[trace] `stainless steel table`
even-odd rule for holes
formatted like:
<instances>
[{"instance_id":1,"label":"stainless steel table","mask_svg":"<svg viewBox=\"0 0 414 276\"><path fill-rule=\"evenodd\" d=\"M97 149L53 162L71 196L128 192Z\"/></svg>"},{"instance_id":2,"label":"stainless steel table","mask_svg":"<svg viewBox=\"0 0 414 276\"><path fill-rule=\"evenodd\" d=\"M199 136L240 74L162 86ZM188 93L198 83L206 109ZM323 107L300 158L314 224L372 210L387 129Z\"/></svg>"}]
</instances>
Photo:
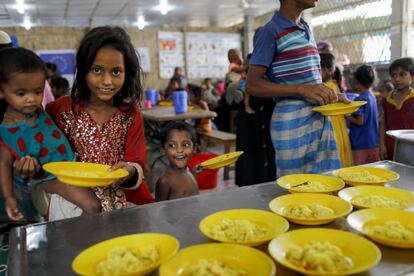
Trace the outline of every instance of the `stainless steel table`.
<instances>
[{"instance_id":1,"label":"stainless steel table","mask_svg":"<svg viewBox=\"0 0 414 276\"><path fill-rule=\"evenodd\" d=\"M254 208L268 210L268 204L270 200L286 192L273 183L265 183L231 190L210 193L183 199L169 201L140 206L113 212L81 217L54 222L38 224L16 228L11 233L9 244L9 275L73 275L71 268L71 263L75 256L84 249L98 242L111 238L123 235L144 232L161 232L173 235L180 241L181 248L211 241L202 235L198 228L198 222L207 215L220 210L236 208ZM414 273L414 250L403 250L379 245L382 253L382 260L378 265L369 271L358 275L386 276L408 275L409 272ZM369 166L390 168L401 174L401 178L391 185L414 190L414 168L393 162L385 161L371 164ZM323 226L351 231L343 217L332 223ZM297 273L278 265L278 275L298 275ZM290 230L304 227L290 223ZM258 248L266 252L266 246ZM157 275L156 271L153 275Z\"/></svg>"}]
</instances>

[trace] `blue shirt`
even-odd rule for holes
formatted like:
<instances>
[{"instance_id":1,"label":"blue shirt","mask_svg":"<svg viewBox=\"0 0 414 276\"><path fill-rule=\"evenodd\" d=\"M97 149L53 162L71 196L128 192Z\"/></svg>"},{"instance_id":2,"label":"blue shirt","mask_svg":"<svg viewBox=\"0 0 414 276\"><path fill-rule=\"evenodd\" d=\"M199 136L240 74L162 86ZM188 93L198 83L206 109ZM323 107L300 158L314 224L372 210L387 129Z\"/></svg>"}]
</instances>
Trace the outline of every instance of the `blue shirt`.
<instances>
[{"instance_id":1,"label":"blue shirt","mask_svg":"<svg viewBox=\"0 0 414 276\"><path fill-rule=\"evenodd\" d=\"M351 123L350 126L350 134L351 146L353 150L371 149L379 147L379 130L378 113L376 100L373 94L369 91L365 91L353 100L358 101L364 101L368 102L357 111L352 115L357 116L363 116L363 125L361 126Z\"/></svg>"},{"instance_id":2,"label":"blue shirt","mask_svg":"<svg viewBox=\"0 0 414 276\"><path fill-rule=\"evenodd\" d=\"M314 38L308 25L302 18L299 25L291 21L277 11L270 22L269 22L259 30L255 38L254 45L254 49L260 49L260 51L253 51L252 55L249 61L249 65L259 65L267 68L266 74L269 80L275 83L286 84L316 84L322 82L320 71L320 58Z\"/></svg>"}]
</instances>

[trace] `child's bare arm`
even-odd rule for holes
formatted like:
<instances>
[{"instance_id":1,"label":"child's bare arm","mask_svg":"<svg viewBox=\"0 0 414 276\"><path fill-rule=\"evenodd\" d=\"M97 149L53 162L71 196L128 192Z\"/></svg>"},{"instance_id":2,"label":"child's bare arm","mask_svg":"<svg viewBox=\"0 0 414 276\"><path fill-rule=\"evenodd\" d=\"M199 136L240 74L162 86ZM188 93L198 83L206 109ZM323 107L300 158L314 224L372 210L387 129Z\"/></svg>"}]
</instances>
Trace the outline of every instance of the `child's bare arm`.
<instances>
[{"instance_id":1,"label":"child's bare arm","mask_svg":"<svg viewBox=\"0 0 414 276\"><path fill-rule=\"evenodd\" d=\"M44 189L49 193L55 193L61 196L67 200L78 206L86 213L91 214L99 212L101 209L101 205L100 201L93 192L90 188L78 187L65 184L56 179L54 180L48 181L41 184Z\"/></svg>"},{"instance_id":2,"label":"child's bare arm","mask_svg":"<svg viewBox=\"0 0 414 276\"><path fill-rule=\"evenodd\" d=\"M0 184L1 192L5 199L5 209L7 214L10 219L15 220L19 220L23 219L23 214L18 210L16 201L13 195L13 164L14 158L12 154L4 147L0 145Z\"/></svg>"},{"instance_id":3,"label":"child's bare arm","mask_svg":"<svg viewBox=\"0 0 414 276\"><path fill-rule=\"evenodd\" d=\"M364 117L362 116L356 116L348 115L344 117L352 123L359 126L363 126L364 124Z\"/></svg>"},{"instance_id":4,"label":"child's bare arm","mask_svg":"<svg viewBox=\"0 0 414 276\"><path fill-rule=\"evenodd\" d=\"M243 65L239 67L235 67L231 68L230 72L240 73L244 73L247 67L244 65Z\"/></svg>"},{"instance_id":5,"label":"child's bare arm","mask_svg":"<svg viewBox=\"0 0 414 276\"><path fill-rule=\"evenodd\" d=\"M170 191L171 188L168 182L164 177L165 176L161 176L158 180L155 187L156 196L155 194L156 201L160 201L167 200L169 199Z\"/></svg>"}]
</instances>

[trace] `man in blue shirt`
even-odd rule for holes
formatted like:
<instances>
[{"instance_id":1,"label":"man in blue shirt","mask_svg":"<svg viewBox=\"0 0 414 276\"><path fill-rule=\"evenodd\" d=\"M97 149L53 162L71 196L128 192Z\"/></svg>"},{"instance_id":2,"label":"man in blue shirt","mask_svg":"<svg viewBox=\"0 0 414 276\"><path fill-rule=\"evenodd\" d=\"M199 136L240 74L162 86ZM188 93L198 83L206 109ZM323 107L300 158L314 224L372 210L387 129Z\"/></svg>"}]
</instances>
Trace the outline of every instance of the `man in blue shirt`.
<instances>
[{"instance_id":1,"label":"man in blue shirt","mask_svg":"<svg viewBox=\"0 0 414 276\"><path fill-rule=\"evenodd\" d=\"M323 85L321 80L319 55L314 38L308 25L301 17L302 10L315 7L317 0L281 0L280 10L276 12L271 21L261 28L256 37L254 44L254 50L250 62L247 79L247 93L261 97L275 97L277 102L275 106L271 122L271 132L272 140L275 150L275 158L278 177L289 174L300 173L318 173L339 168L340 165L337 148L331 124L329 119L311 109L317 104L328 104L338 102L349 102L346 98Z\"/></svg>"}]
</instances>

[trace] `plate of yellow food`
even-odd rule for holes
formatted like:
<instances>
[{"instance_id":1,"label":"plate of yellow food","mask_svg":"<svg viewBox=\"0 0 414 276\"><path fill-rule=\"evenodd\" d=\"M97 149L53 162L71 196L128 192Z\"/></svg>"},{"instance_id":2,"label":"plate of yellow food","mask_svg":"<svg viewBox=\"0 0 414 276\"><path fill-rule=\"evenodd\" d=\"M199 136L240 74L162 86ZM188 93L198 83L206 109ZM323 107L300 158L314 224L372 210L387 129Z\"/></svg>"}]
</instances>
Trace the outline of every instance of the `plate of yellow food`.
<instances>
[{"instance_id":1,"label":"plate of yellow food","mask_svg":"<svg viewBox=\"0 0 414 276\"><path fill-rule=\"evenodd\" d=\"M234 152L223 154L205 161L199 164L201 167L211 169L216 169L224 167L232 164L236 162L240 155L241 155L245 152L241 151L236 151Z\"/></svg>"},{"instance_id":2,"label":"plate of yellow food","mask_svg":"<svg viewBox=\"0 0 414 276\"><path fill-rule=\"evenodd\" d=\"M112 184L114 181L128 176L128 172L123 169L118 169L114 171L109 171L110 166L101 164L82 162L53 162L47 163L43 165L43 169L48 172L54 175L61 181L67 184L84 187L93 187L106 186Z\"/></svg>"},{"instance_id":3,"label":"plate of yellow food","mask_svg":"<svg viewBox=\"0 0 414 276\"><path fill-rule=\"evenodd\" d=\"M298 224L307 225L319 225L328 223L338 218L346 215L350 213L352 209L352 205L344 200L338 197L330 195L313 193L294 193L280 196L272 200L269 204L269 208L274 212L284 217L290 221Z\"/></svg>"},{"instance_id":4,"label":"plate of yellow food","mask_svg":"<svg viewBox=\"0 0 414 276\"><path fill-rule=\"evenodd\" d=\"M162 100L158 101L157 105L163 107L172 107L174 105L173 101L167 100Z\"/></svg>"},{"instance_id":5,"label":"plate of yellow food","mask_svg":"<svg viewBox=\"0 0 414 276\"><path fill-rule=\"evenodd\" d=\"M276 182L279 186L287 190L292 193L331 193L342 189L345 185L344 181L336 177L322 175L316 174L294 174L277 178Z\"/></svg>"},{"instance_id":6,"label":"plate of yellow food","mask_svg":"<svg viewBox=\"0 0 414 276\"><path fill-rule=\"evenodd\" d=\"M272 276L276 274L276 266L270 257L264 253L254 248L233 244L211 243L206 243L185 248L181 250L169 261L161 265L159 272L159 276L189 276L212 275L235 276L254 276L258 275L265 276Z\"/></svg>"},{"instance_id":7,"label":"plate of yellow food","mask_svg":"<svg viewBox=\"0 0 414 276\"><path fill-rule=\"evenodd\" d=\"M356 167L352 167L344 168L333 171L333 175L342 179L347 184L352 186L361 185L384 185L385 183L394 181L399 179L400 175L392 170L381 168L375 168L369 167L360 166Z\"/></svg>"},{"instance_id":8,"label":"plate of yellow food","mask_svg":"<svg viewBox=\"0 0 414 276\"><path fill-rule=\"evenodd\" d=\"M414 248L414 213L396 209L363 209L355 212L348 216L347 221L351 227L367 236L371 239L378 243L394 247L403 248Z\"/></svg>"},{"instance_id":9,"label":"plate of yellow food","mask_svg":"<svg viewBox=\"0 0 414 276\"><path fill-rule=\"evenodd\" d=\"M408 191L402 189L389 187L377 186L363 185L358 186L346 188L342 190L338 193L338 196L350 203L355 207L359 209L372 208L390 208L405 209L414 207L414 194Z\"/></svg>"},{"instance_id":10,"label":"plate of yellow food","mask_svg":"<svg viewBox=\"0 0 414 276\"><path fill-rule=\"evenodd\" d=\"M368 270L377 264L381 258L381 253L378 247L370 241L358 235L343 231L325 228L307 228L287 232L278 236L269 243L268 249L271 256L279 263L291 269L307 275L346 275L358 273Z\"/></svg>"},{"instance_id":11,"label":"plate of yellow food","mask_svg":"<svg viewBox=\"0 0 414 276\"><path fill-rule=\"evenodd\" d=\"M172 236L160 233L143 233L123 236L100 242L86 249L76 256L72 263L72 268L75 273L81 275L98 275L102 276L129 275L145 275L155 270L159 265L168 260L178 252L179 246L178 240Z\"/></svg>"},{"instance_id":12,"label":"plate of yellow food","mask_svg":"<svg viewBox=\"0 0 414 276\"><path fill-rule=\"evenodd\" d=\"M333 116L350 114L358 110L359 108L367 103L366 101L353 101L349 103L338 103L330 104L314 107L313 110L321 113L325 116Z\"/></svg>"},{"instance_id":13,"label":"plate of yellow food","mask_svg":"<svg viewBox=\"0 0 414 276\"><path fill-rule=\"evenodd\" d=\"M274 213L268 211L253 209L231 209L229 210L220 211L207 216L200 222L199 226L200 230L203 234L211 239L226 243L233 243L251 246L256 246L267 242L279 234L287 231L289 227L288 221L282 217Z\"/></svg>"}]
</instances>

